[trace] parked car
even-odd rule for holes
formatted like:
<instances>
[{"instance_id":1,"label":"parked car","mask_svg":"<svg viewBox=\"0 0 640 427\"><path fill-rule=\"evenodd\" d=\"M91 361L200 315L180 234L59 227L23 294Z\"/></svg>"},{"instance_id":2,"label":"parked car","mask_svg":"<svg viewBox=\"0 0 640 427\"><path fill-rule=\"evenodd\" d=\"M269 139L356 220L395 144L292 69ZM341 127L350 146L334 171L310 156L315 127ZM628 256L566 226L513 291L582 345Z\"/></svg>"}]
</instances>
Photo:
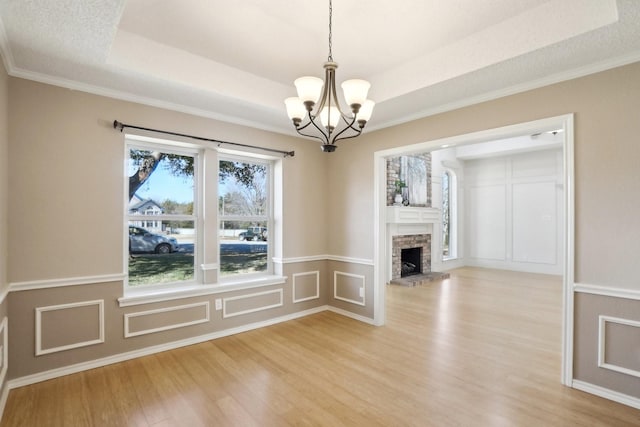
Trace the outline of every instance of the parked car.
<instances>
[{"instance_id":1,"label":"parked car","mask_svg":"<svg viewBox=\"0 0 640 427\"><path fill-rule=\"evenodd\" d=\"M259 227L248 227L247 231L241 232L238 236L241 241L248 240L246 241L258 240L267 241L267 229L264 227Z\"/></svg>"},{"instance_id":2,"label":"parked car","mask_svg":"<svg viewBox=\"0 0 640 427\"><path fill-rule=\"evenodd\" d=\"M131 253L140 252L163 254L168 254L179 250L179 246L176 239L157 234L152 233L143 228L134 226L129 226L129 249Z\"/></svg>"}]
</instances>

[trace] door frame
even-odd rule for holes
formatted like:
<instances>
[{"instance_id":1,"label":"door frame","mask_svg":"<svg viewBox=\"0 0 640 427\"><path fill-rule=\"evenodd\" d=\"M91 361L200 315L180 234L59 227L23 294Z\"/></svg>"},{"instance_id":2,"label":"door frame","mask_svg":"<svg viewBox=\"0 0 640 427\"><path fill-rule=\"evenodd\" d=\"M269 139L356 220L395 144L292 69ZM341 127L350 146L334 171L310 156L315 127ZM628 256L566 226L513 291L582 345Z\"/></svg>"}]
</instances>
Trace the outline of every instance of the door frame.
<instances>
[{"instance_id":1,"label":"door frame","mask_svg":"<svg viewBox=\"0 0 640 427\"><path fill-rule=\"evenodd\" d=\"M571 386L573 377L574 287L574 250L575 205L574 200L574 114L558 116L429 141L374 152L374 325L385 325L385 309L386 281L388 265L387 261L386 180L386 161L388 157L431 151L443 148L495 141L524 135L528 135L562 129L563 133L562 150L563 154L564 216L562 220L564 224L563 246L564 256L563 274L562 329L562 349L561 384Z\"/></svg>"}]
</instances>

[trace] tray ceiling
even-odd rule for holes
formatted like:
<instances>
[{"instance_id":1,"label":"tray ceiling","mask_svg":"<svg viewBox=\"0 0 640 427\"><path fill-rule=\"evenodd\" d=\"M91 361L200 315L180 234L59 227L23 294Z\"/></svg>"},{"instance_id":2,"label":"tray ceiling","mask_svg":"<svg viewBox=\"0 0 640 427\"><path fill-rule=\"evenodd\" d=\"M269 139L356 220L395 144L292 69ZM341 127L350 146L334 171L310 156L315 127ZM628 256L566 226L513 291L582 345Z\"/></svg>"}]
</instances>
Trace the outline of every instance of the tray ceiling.
<instances>
[{"instance_id":1,"label":"tray ceiling","mask_svg":"<svg viewBox=\"0 0 640 427\"><path fill-rule=\"evenodd\" d=\"M282 100L295 94L294 79L305 74L321 77L328 52L328 1L248 0L237 2L210 0L106 0L95 3L82 0L0 0L0 49L9 75L293 135ZM399 2L336 0L333 5L333 57L338 64L337 81L360 77L372 82L370 98L378 102L368 128L378 129L439 112L595 72L640 60L640 0L404 0Z\"/></svg>"}]
</instances>

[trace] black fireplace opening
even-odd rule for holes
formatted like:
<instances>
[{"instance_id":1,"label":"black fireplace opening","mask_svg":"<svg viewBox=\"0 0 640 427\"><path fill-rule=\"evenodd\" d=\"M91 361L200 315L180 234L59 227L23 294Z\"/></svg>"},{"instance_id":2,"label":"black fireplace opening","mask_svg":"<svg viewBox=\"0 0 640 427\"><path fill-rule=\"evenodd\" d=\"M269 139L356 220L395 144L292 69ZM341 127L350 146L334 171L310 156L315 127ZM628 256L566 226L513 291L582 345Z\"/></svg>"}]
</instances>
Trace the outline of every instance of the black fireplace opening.
<instances>
[{"instance_id":1,"label":"black fireplace opening","mask_svg":"<svg viewBox=\"0 0 640 427\"><path fill-rule=\"evenodd\" d=\"M401 250L401 277L403 277L422 273L422 247L416 247L414 248L407 248Z\"/></svg>"}]
</instances>

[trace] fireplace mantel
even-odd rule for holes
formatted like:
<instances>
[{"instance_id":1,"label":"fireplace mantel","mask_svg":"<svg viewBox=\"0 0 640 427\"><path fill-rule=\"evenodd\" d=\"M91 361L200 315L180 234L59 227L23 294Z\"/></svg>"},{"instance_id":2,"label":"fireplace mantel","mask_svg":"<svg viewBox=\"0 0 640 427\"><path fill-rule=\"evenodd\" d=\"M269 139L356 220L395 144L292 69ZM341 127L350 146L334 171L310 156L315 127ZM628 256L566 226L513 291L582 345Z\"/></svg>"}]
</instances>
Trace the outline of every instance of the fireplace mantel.
<instances>
[{"instance_id":1,"label":"fireplace mantel","mask_svg":"<svg viewBox=\"0 0 640 427\"><path fill-rule=\"evenodd\" d=\"M394 224L435 224L441 222L441 209L429 207L393 206L387 206L387 223Z\"/></svg>"}]
</instances>

